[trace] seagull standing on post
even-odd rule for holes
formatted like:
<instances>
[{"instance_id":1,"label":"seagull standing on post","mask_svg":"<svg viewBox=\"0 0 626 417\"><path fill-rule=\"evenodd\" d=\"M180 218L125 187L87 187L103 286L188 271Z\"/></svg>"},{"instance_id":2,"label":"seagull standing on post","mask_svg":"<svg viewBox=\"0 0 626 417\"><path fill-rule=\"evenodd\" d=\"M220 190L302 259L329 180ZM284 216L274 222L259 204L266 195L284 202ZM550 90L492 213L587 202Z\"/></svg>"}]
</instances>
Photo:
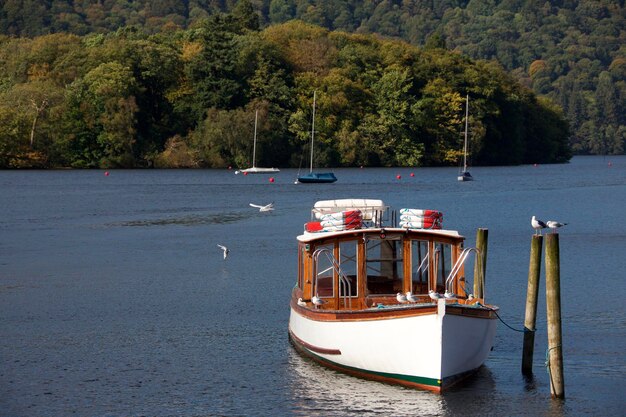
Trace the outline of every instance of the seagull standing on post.
<instances>
[{"instance_id":1,"label":"seagull standing on post","mask_svg":"<svg viewBox=\"0 0 626 417\"><path fill-rule=\"evenodd\" d=\"M533 215L531 221L531 225L535 230L535 234L541 234L541 229L547 228L547 224L540 220L536 219L536 216Z\"/></svg>"},{"instance_id":2,"label":"seagull standing on post","mask_svg":"<svg viewBox=\"0 0 626 417\"><path fill-rule=\"evenodd\" d=\"M556 230L557 229L565 225L567 225L567 223L563 223L556 221L554 221L550 220L552 221L547 221L547 227L549 227L552 231L553 234Z\"/></svg>"}]
</instances>

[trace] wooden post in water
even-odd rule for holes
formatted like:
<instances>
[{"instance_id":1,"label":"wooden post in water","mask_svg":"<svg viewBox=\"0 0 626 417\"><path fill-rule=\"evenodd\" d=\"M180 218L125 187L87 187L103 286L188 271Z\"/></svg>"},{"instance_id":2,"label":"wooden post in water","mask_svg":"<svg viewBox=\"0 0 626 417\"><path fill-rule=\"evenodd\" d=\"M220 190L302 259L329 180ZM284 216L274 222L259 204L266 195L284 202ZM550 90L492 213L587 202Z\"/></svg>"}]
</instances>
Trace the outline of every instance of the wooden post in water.
<instances>
[{"instance_id":1,"label":"wooden post in water","mask_svg":"<svg viewBox=\"0 0 626 417\"><path fill-rule=\"evenodd\" d=\"M559 247L559 233L551 233L546 235L546 247L545 251L546 273L546 289L548 349L548 370L550 377L550 384L551 394L553 398L564 398L563 358L562 351L561 305L560 304L560 270Z\"/></svg>"},{"instance_id":2,"label":"wooden post in water","mask_svg":"<svg viewBox=\"0 0 626 417\"><path fill-rule=\"evenodd\" d=\"M488 229L482 228L477 229L476 242L476 248L479 252L477 257L477 261L474 266L474 296L477 298L484 299L484 289L486 272L488 240Z\"/></svg>"},{"instance_id":3,"label":"wooden post in water","mask_svg":"<svg viewBox=\"0 0 626 417\"><path fill-rule=\"evenodd\" d=\"M532 235L528 281L524 329L523 351L522 358L522 375L532 375L532 366L534 351L534 345L538 295L540 276L543 235Z\"/></svg>"}]
</instances>

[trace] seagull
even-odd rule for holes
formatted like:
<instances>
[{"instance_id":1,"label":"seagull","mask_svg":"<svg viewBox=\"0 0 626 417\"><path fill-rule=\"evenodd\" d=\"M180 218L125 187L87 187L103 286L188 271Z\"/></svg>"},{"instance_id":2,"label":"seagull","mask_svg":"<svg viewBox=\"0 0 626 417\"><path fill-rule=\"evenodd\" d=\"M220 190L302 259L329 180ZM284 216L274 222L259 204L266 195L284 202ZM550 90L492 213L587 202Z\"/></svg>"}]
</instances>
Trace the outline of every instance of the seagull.
<instances>
[{"instance_id":1,"label":"seagull","mask_svg":"<svg viewBox=\"0 0 626 417\"><path fill-rule=\"evenodd\" d=\"M531 225L535 230L535 234L541 234L540 230L547 227L547 224L540 220L536 219L536 216L533 215L531 221Z\"/></svg>"},{"instance_id":2,"label":"seagull","mask_svg":"<svg viewBox=\"0 0 626 417\"><path fill-rule=\"evenodd\" d=\"M227 247L223 246L224 245L217 244L218 247L223 250L223 255L224 261L227 258L230 251Z\"/></svg>"},{"instance_id":3,"label":"seagull","mask_svg":"<svg viewBox=\"0 0 626 417\"><path fill-rule=\"evenodd\" d=\"M302 307L306 306L306 302L304 302L302 298L298 298L297 303L300 306L304 306Z\"/></svg>"},{"instance_id":4,"label":"seagull","mask_svg":"<svg viewBox=\"0 0 626 417\"><path fill-rule=\"evenodd\" d=\"M406 300L409 302L414 303L418 301L418 298L416 297L409 291L410 292L406 292Z\"/></svg>"},{"instance_id":5,"label":"seagull","mask_svg":"<svg viewBox=\"0 0 626 417\"><path fill-rule=\"evenodd\" d=\"M258 208L260 212L263 212L270 211L274 210L274 204L273 202L266 205L259 205L251 203L249 205L252 207Z\"/></svg>"},{"instance_id":6,"label":"seagull","mask_svg":"<svg viewBox=\"0 0 626 417\"><path fill-rule=\"evenodd\" d=\"M432 300L436 300L442 297L441 296L441 295L434 291L435 290L431 290L433 289L429 290L429 296Z\"/></svg>"},{"instance_id":7,"label":"seagull","mask_svg":"<svg viewBox=\"0 0 626 417\"><path fill-rule=\"evenodd\" d=\"M553 234L556 230L557 229L565 225L567 225L567 223L563 223L556 221L554 221L551 220L546 222L548 228L552 229Z\"/></svg>"},{"instance_id":8,"label":"seagull","mask_svg":"<svg viewBox=\"0 0 626 417\"><path fill-rule=\"evenodd\" d=\"M448 299L453 298L457 297L456 296L454 293L446 291L444 294L444 297Z\"/></svg>"},{"instance_id":9,"label":"seagull","mask_svg":"<svg viewBox=\"0 0 626 417\"><path fill-rule=\"evenodd\" d=\"M405 303L407 302L407 298L406 295L402 294L403 293L398 292L396 296L397 301L400 303Z\"/></svg>"},{"instance_id":10,"label":"seagull","mask_svg":"<svg viewBox=\"0 0 626 417\"><path fill-rule=\"evenodd\" d=\"M316 306L316 308L325 303L326 302L321 299L320 299L318 295L316 295L311 298L312 303Z\"/></svg>"}]
</instances>

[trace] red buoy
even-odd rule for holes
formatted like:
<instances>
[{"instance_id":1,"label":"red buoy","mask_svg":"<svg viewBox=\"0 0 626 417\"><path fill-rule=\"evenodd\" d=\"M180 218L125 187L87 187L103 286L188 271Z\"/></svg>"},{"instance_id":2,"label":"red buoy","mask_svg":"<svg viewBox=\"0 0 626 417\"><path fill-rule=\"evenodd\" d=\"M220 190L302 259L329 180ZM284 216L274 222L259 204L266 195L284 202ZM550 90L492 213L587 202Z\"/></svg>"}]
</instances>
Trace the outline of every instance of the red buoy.
<instances>
[{"instance_id":1,"label":"red buoy","mask_svg":"<svg viewBox=\"0 0 626 417\"><path fill-rule=\"evenodd\" d=\"M110 175L108 171L105 171L104 174L105 176L109 176Z\"/></svg>"},{"instance_id":2,"label":"red buoy","mask_svg":"<svg viewBox=\"0 0 626 417\"><path fill-rule=\"evenodd\" d=\"M269 180L270 183L274 183L275 180L274 177L270 177Z\"/></svg>"},{"instance_id":3,"label":"red buoy","mask_svg":"<svg viewBox=\"0 0 626 417\"><path fill-rule=\"evenodd\" d=\"M410 173L410 176L413 177L416 175L414 173Z\"/></svg>"},{"instance_id":4,"label":"red buoy","mask_svg":"<svg viewBox=\"0 0 626 417\"><path fill-rule=\"evenodd\" d=\"M395 176L397 177L396 178L399 180L401 179L401 175L399 174Z\"/></svg>"}]
</instances>

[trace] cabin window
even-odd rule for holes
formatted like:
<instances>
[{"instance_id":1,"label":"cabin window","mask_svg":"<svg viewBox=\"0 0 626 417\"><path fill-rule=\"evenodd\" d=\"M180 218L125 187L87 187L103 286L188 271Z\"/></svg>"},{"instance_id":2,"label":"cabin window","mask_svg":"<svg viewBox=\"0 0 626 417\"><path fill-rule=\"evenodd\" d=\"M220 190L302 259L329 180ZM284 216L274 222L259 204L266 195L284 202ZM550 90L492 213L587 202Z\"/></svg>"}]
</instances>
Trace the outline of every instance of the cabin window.
<instances>
[{"instance_id":1,"label":"cabin window","mask_svg":"<svg viewBox=\"0 0 626 417\"><path fill-rule=\"evenodd\" d=\"M368 237L366 241L366 255L367 287L369 294L382 294L386 295L395 294L403 291L403 249L402 240L400 236L395 237L387 236L385 240L377 237Z\"/></svg>"},{"instance_id":2,"label":"cabin window","mask_svg":"<svg viewBox=\"0 0 626 417\"><path fill-rule=\"evenodd\" d=\"M339 243L339 261L341 270L345 276L346 281L342 283L341 280L339 285L340 291L340 296L344 296L344 291L351 296L357 296L357 242L353 240L351 241L347 241ZM342 287L346 289L342 291Z\"/></svg>"},{"instance_id":3,"label":"cabin window","mask_svg":"<svg viewBox=\"0 0 626 417\"><path fill-rule=\"evenodd\" d=\"M321 298L330 298L334 297L334 288L333 281L335 273L335 268L333 264L334 255L333 254L334 244L317 246L313 255L313 267L314 281L313 294Z\"/></svg>"},{"instance_id":4,"label":"cabin window","mask_svg":"<svg viewBox=\"0 0 626 417\"><path fill-rule=\"evenodd\" d=\"M437 287L436 291L441 292L445 291L445 281L452 268L452 245L440 242L435 242L435 258L436 266L435 270L437 275L436 279Z\"/></svg>"},{"instance_id":5,"label":"cabin window","mask_svg":"<svg viewBox=\"0 0 626 417\"><path fill-rule=\"evenodd\" d=\"M427 294L429 289L428 283L429 281L429 242L421 240L411 240L412 262L411 269L412 273L411 284L411 291L415 294Z\"/></svg>"}]
</instances>

